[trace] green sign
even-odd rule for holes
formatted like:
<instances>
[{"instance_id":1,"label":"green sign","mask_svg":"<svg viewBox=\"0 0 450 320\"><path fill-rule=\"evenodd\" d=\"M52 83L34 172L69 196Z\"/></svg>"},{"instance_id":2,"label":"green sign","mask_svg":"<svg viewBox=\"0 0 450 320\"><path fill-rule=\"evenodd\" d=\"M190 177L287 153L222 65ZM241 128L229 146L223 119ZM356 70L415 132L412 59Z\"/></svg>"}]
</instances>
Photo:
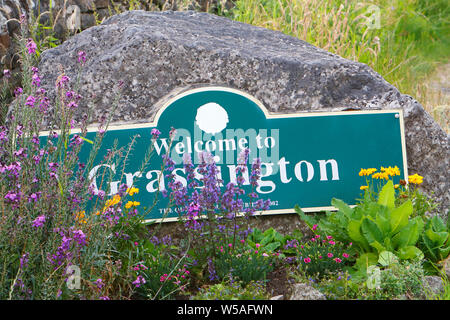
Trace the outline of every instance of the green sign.
<instances>
[{"instance_id":1,"label":"green sign","mask_svg":"<svg viewBox=\"0 0 450 320\"><path fill-rule=\"evenodd\" d=\"M169 150L169 133L172 127L177 129L169 153L176 164L173 173L180 182L187 182L183 166L183 157L189 154L194 164L198 163L198 153L206 151L213 155L225 185L231 181L236 181L237 158L243 149L249 148L249 164L255 158L260 158L262 163L262 175L256 191L262 199L271 199L271 208L262 214L292 213L296 203L306 211L316 211L331 209L330 202L333 196L353 205L361 195L360 186L366 182L358 174L361 168L375 168L397 166L402 174L399 178L407 178L407 171L402 110L355 111L275 114L271 113L255 98L241 91L223 87L206 87L186 91L169 100L161 107L152 123L110 127L105 134L102 146L90 175L94 192L99 192L99 186L110 197L117 193L119 185L123 183L139 188L139 193L134 195L135 201L139 201L142 207L151 207L158 193L158 203L145 217L146 221L164 218L164 222L174 220L179 215L174 211L164 214L168 199L161 196L160 192L166 189L165 173L161 173L162 157ZM136 135L136 141L127 159L126 165L107 165L101 162L106 154L116 143L117 147L126 147ZM141 165L152 142L154 150L148 165L142 173ZM85 143L81 151L80 160L87 159L92 144ZM113 177L107 185L101 183L105 170ZM162 134L152 141L152 131L156 127ZM93 140L96 134L89 131L86 138Z\"/></svg>"}]
</instances>

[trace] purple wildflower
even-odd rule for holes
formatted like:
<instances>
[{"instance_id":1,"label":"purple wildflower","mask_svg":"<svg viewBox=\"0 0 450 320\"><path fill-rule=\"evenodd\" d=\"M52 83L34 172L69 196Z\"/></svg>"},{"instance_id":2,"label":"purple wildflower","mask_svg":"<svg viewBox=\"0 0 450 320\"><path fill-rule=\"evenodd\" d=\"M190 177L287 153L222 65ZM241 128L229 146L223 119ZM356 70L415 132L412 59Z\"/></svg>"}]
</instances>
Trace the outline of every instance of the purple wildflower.
<instances>
[{"instance_id":1,"label":"purple wildflower","mask_svg":"<svg viewBox=\"0 0 450 320\"><path fill-rule=\"evenodd\" d=\"M32 226L37 228L42 227L44 223L46 218L45 219L45 215L40 215L42 216L38 216L34 221L33 219L33 223Z\"/></svg>"},{"instance_id":2,"label":"purple wildflower","mask_svg":"<svg viewBox=\"0 0 450 320\"><path fill-rule=\"evenodd\" d=\"M31 55L34 55L36 52L37 46L35 42L34 43L33 39L29 38L27 41L26 48L28 49L28 53Z\"/></svg>"}]
</instances>

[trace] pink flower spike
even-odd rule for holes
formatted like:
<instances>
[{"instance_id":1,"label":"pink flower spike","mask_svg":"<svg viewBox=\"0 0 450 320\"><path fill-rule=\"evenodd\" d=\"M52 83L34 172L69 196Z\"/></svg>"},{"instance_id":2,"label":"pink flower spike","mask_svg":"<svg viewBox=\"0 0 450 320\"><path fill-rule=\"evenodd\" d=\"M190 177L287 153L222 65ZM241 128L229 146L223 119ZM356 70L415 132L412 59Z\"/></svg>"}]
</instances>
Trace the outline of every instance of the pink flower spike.
<instances>
[{"instance_id":1,"label":"pink flower spike","mask_svg":"<svg viewBox=\"0 0 450 320\"><path fill-rule=\"evenodd\" d=\"M318 225L316 224L314 224L312 229L315 230L317 229Z\"/></svg>"}]
</instances>

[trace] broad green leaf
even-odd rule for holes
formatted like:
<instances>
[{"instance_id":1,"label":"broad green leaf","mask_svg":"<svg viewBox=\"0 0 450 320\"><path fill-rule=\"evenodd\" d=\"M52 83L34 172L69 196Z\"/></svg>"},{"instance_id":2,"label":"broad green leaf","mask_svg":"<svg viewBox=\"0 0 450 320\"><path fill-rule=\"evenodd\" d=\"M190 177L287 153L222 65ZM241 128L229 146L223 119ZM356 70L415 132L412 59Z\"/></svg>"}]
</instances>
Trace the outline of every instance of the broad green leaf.
<instances>
[{"instance_id":1,"label":"broad green leaf","mask_svg":"<svg viewBox=\"0 0 450 320\"><path fill-rule=\"evenodd\" d=\"M379 254L378 263L379 263L383 266L388 266L398 262L398 260L397 256L393 253L389 251L384 251Z\"/></svg>"},{"instance_id":2,"label":"broad green leaf","mask_svg":"<svg viewBox=\"0 0 450 320\"><path fill-rule=\"evenodd\" d=\"M365 253L358 257L355 264L358 270L366 270L369 266L377 264L378 258L377 254L373 253Z\"/></svg>"},{"instance_id":3,"label":"broad green leaf","mask_svg":"<svg viewBox=\"0 0 450 320\"><path fill-rule=\"evenodd\" d=\"M426 238L427 237L433 242L435 247L441 246L446 242L448 235L448 233L446 232L435 232L431 229L429 229L425 231Z\"/></svg>"},{"instance_id":4,"label":"broad green leaf","mask_svg":"<svg viewBox=\"0 0 450 320\"><path fill-rule=\"evenodd\" d=\"M423 228L423 222L420 217L416 217L408 222L408 224L403 228L392 238L392 242L395 248L399 249L403 247L415 245L418 240Z\"/></svg>"},{"instance_id":5,"label":"broad green leaf","mask_svg":"<svg viewBox=\"0 0 450 320\"><path fill-rule=\"evenodd\" d=\"M285 237L280 233L279 232L275 232L274 236L274 240L279 242L281 243L283 242Z\"/></svg>"},{"instance_id":6,"label":"broad green leaf","mask_svg":"<svg viewBox=\"0 0 450 320\"><path fill-rule=\"evenodd\" d=\"M407 260L405 259L412 260L419 260L423 259L424 255L422 251L418 248L414 246L405 246L407 247L403 247L397 251L397 254L400 259Z\"/></svg>"},{"instance_id":7,"label":"broad green leaf","mask_svg":"<svg viewBox=\"0 0 450 320\"><path fill-rule=\"evenodd\" d=\"M397 208L396 208L391 211L390 220L391 229L393 234L394 234L407 225L409 217L413 211L413 207L412 202L411 203L410 199Z\"/></svg>"},{"instance_id":8,"label":"broad green leaf","mask_svg":"<svg viewBox=\"0 0 450 320\"><path fill-rule=\"evenodd\" d=\"M280 248L281 243L279 242L272 242L262 248L265 251L270 252L274 252L279 246Z\"/></svg>"},{"instance_id":9,"label":"broad green leaf","mask_svg":"<svg viewBox=\"0 0 450 320\"><path fill-rule=\"evenodd\" d=\"M383 187L379 194L378 200L378 204L385 206L392 209L395 207L395 192L394 185L392 181L393 180L389 180Z\"/></svg>"},{"instance_id":10,"label":"broad green leaf","mask_svg":"<svg viewBox=\"0 0 450 320\"><path fill-rule=\"evenodd\" d=\"M263 247L264 246L273 241L273 234L269 234L263 238L260 243Z\"/></svg>"},{"instance_id":11,"label":"broad green leaf","mask_svg":"<svg viewBox=\"0 0 450 320\"><path fill-rule=\"evenodd\" d=\"M374 241L370 243L370 247L371 246L376 249L378 253L382 252L386 250L387 250L387 248L377 241Z\"/></svg>"},{"instance_id":12,"label":"broad green leaf","mask_svg":"<svg viewBox=\"0 0 450 320\"><path fill-rule=\"evenodd\" d=\"M367 243L367 242L361 233L360 229L362 222L361 220L357 221L358 220L350 220L348 225L347 228L348 233L352 241L356 242L357 243Z\"/></svg>"},{"instance_id":13,"label":"broad green leaf","mask_svg":"<svg viewBox=\"0 0 450 320\"><path fill-rule=\"evenodd\" d=\"M444 248L440 248L438 249L439 255L439 260L443 260L447 258L449 256L450 252L450 246L448 246Z\"/></svg>"},{"instance_id":14,"label":"broad green leaf","mask_svg":"<svg viewBox=\"0 0 450 320\"><path fill-rule=\"evenodd\" d=\"M313 225L317 224L317 221L312 217L305 214L298 205L295 205L294 209L299 216L301 220L303 220L312 230Z\"/></svg>"},{"instance_id":15,"label":"broad green leaf","mask_svg":"<svg viewBox=\"0 0 450 320\"><path fill-rule=\"evenodd\" d=\"M367 218L364 218L362 222L361 229L362 233L366 239L369 244L371 244L374 242L383 243L384 240L383 235L381 231L378 227L376 223L371 220Z\"/></svg>"},{"instance_id":16,"label":"broad green leaf","mask_svg":"<svg viewBox=\"0 0 450 320\"><path fill-rule=\"evenodd\" d=\"M391 231L390 218L390 210L386 207L381 207L379 211L375 218L375 221L377 225L383 234L383 238L388 237Z\"/></svg>"},{"instance_id":17,"label":"broad green leaf","mask_svg":"<svg viewBox=\"0 0 450 320\"><path fill-rule=\"evenodd\" d=\"M433 262L437 262L439 259L436 252L432 242L429 238L424 235L422 238L424 244L427 252L427 256L429 259L430 257Z\"/></svg>"},{"instance_id":18,"label":"broad green leaf","mask_svg":"<svg viewBox=\"0 0 450 320\"><path fill-rule=\"evenodd\" d=\"M349 220L352 215L353 209L350 207L343 201L339 199L333 198L331 202L332 206L333 206L340 210Z\"/></svg>"},{"instance_id":19,"label":"broad green leaf","mask_svg":"<svg viewBox=\"0 0 450 320\"><path fill-rule=\"evenodd\" d=\"M439 232L441 232L448 231L443 221L439 216L435 215L430 220L431 225L433 230Z\"/></svg>"}]
</instances>

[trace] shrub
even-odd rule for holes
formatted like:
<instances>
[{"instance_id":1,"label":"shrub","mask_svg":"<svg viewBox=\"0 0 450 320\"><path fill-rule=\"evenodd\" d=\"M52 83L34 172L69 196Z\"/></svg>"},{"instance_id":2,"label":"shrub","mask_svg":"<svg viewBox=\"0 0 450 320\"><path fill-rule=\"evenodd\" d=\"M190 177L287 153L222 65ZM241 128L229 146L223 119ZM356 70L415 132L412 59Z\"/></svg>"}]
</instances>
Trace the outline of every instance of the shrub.
<instances>
[{"instance_id":1,"label":"shrub","mask_svg":"<svg viewBox=\"0 0 450 320\"><path fill-rule=\"evenodd\" d=\"M241 283L232 279L226 279L221 282L217 284L211 285L205 288L200 288L199 292L191 299L196 300L265 300L269 299L269 295L266 293L264 283L256 281L252 281L245 286Z\"/></svg>"},{"instance_id":2,"label":"shrub","mask_svg":"<svg viewBox=\"0 0 450 320\"><path fill-rule=\"evenodd\" d=\"M373 189L373 185L369 185L363 188L365 193L364 198L355 208L351 208L341 200L333 199L331 204L337 208L338 212L330 212L318 222L314 219L305 215L297 205L296 209L300 216L310 227L314 224L318 224L321 230L333 236L340 241L352 242L359 251L360 259L370 265L377 261L379 253L386 251L395 252L400 259L420 259L424 256L422 252L416 245L424 226L422 218L418 216L410 219L413 209L412 201L409 199L398 206L395 205L396 201L395 186L388 177L399 174L398 168L382 168L381 172L375 173L376 169L362 169L360 175L370 175L375 178L388 180L377 194Z\"/></svg>"}]
</instances>

